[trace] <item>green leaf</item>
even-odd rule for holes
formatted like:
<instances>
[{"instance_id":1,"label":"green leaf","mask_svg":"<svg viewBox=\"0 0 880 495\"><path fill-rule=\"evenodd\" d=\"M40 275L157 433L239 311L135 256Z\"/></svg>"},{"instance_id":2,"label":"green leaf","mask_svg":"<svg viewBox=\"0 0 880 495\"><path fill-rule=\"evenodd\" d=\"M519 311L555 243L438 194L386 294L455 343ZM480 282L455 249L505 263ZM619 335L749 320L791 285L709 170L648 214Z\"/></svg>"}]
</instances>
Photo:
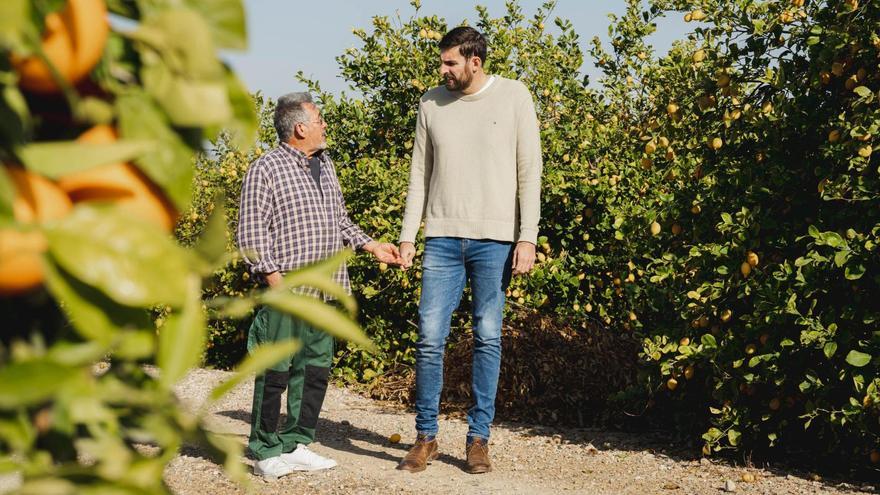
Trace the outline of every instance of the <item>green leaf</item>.
<instances>
[{"instance_id":1,"label":"green leaf","mask_svg":"<svg viewBox=\"0 0 880 495\"><path fill-rule=\"evenodd\" d=\"M869 96L871 96L872 92L871 91L868 87L863 86L859 86L853 89L854 94L855 93L859 96L865 98Z\"/></svg>"},{"instance_id":2,"label":"green leaf","mask_svg":"<svg viewBox=\"0 0 880 495\"><path fill-rule=\"evenodd\" d=\"M118 342L114 351L114 356L120 359L133 361L153 358L156 347L156 330L153 328L148 330L138 330L121 332L117 339Z\"/></svg>"},{"instance_id":3,"label":"green leaf","mask_svg":"<svg viewBox=\"0 0 880 495\"><path fill-rule=\"evenodd\" d=\"M31 447L36 436L36 432L25 410L19 409L17 413L0 415L0 437L9 448L10 446L12 451L25 451ZM18 465L16 470L21 470L20 464L25 460L19 458L17 461ZM0 468L0 472L6 472L6 467ZM10 460L7 458L0 457L0 459Z\"/></svg>"},{"instance_id":4,"label":"green leaf","mask_svg":"<svg viewBox=\"0 0 880 495\"><path fill-rule=\"evenodd\" d=\"M851 263L846 266L844 275L847 280L858 280L865 274L866 268L863 264L859 263Z\"/></svg>"},{"instance_id":5,"label":"green leaf","mask_svg":"<svg viewBox=\"0 0 880 495\"><path fill-rule=\"evenodd\" d=\"M216 297L208 302L209 307L217 311L217 317L224 318L241 319L250 313L258 302L251 298L242 298Z\"/></svg>"},{"instance_id":6,"label":"green leaf","mask_svg":"<svg viewBox=\"0 0 880 495\"><path fill-rule=\"evenodd\" d=\"M164 8L147 16L138 29L129 35L136 41L135 46L144 61L141 72L144 88L162 107L174 125L181 127L201 127L226 123L233 117L227 94L224 70L216 55L210 29L201 15L192 9L184 8Z\"/></svg>"},{"instance_id":7,"label":"green leaf","mask_svg":"<svg viewBox=\"0 0 880 495\"><path fill-rule=\"evenodd\" d=\"M226 233L227 229L226 212L225 206L226 202L225 196L221 193L216 195L213 200L214 208L207 220L206 226L194 247L196 252L207 264L211 272L226 262L227 258L226 245Z\"/></svg>"},{"instance_id":8,"label":"green leaf","mask_svg":"<svg viewBox=\"0 0 880 495\"><path fill-rule=\"evenodd\" d=\"M165 304L177 307L186 299L187 291L185 274L189 271L187 254L173 240L150 224L139 221L113 208L81 205L74 208L72 213L57 223L47 226L45 230L51 255L65 271L86 284L97 288L116 302L126 306L147 307Z\"/></svg>"},{"instance_id":9,"label":"green leaf","mask_svg":"<svg viewBox=\"0 0 880 495\"><path fill-rule=\"evenodd\" d=\"M185 0L185 4L190 8L198 12L207 23L209 27L216 47L243 50L247 49L246 15L241 0Z\"/></svg>"},{"instance_id":10,"label":"green leaf","mask_svg":"<svg viewBox=\"0 0 880 495\"><path fill-rule=\"evenodd\" d=\"M165 325L159 330L159 345L157 357L157 364L161 371L159 382L162 387L169 389L191 369L200 362L207 337L206 320L201 301L201 282L198 276L194 275L185 276L187 294L184 306L177 312L173 312L168 316Z\"/></svg>"},{"instance_id":11,"label":"green leaf","mask_svg":"<svg viewBox=\"0 0 880 495\"><path fill-rule=\"evenodd\" d=\"M203 127L227 123L234 117L223 79L200 81L176 76L166 65L156 64L142 69L141 76L144 81L144 87L159 103L173 124L180 127Z\"/></svg>"},{"instance_id":12,"label":"green leaf","mask_svg":"<svg viewBox=\"0 0 880 495\"><path fill-rule=\"evenodd\" d=\"M726 224L732 224L733 222L732 216L728 213L727 214L726 212L721 214L722 221Z\"/></svg>"},{"instance_id":13,"label":"green leaf","mask_svg":"<svg viewBox=\"0 0 880 495\"><path fill-rule=\"evenodd\" d=\"M253 98L244 85L238 78L233 71L225 66L225 79L229 102L232 107L232 120L223 124L224 130L229 133L232 145L242 149L248 149L256 141L259 124L259 120Z\"/></svg>"},{"instance_id":14,"label":"green leaf","mask_svg":"<svg viewBox=\"0 0 880 495\"><path fill-rule=\"evenodd\" d=\"M301 287L305 286L317 288L339 301L353 315L357 309L356 300L346 292L344 288L335 282L332 277L338 269L352 254L351 249L345 249L333 256L322 261L289 273L284 276L282 287L286 288Z\"/></svg>"},{"instance_id":15,"label":"green leaf","mask_svg":"<svg viewBox=\"0 0 880 495\"><path fill-rule=\"evenodd\" d=\"M348 318L344 313L338 311L331 306L315 298L308 296L293 294L285 290L277 290L273 289L261 295L261 302L278 310L289 314L338 338L351 341L372 352L375 348L369 338L364 335L357 323Z\"/></svg>"},{"instance_id":16,"label":"green leaf","mask_svg":"<svg viewBox=\"0 0 880 495\"><path fill-rule=\"evenodd\" d=\"M701 344L708 349L712 349L717 348L717 344L716 340L714 336L710 334L704 334L701 338Z\"/></svg>"},{"instance_id":17,"label":"green leaf","mask_svg":"<svg viewBox=\"0 0 880 495\"><path fill-rule=\"evenodd\" d=\"M16 84L16 80L12 73L0 71L0 148L7 149L13 149L25 143L30 131L31 121L30 113L26 100Z\"/></svg>"},{"instance_id":18,"label":"green leaf","mask_svg":"<svg viewBox=\"0 0 880 495\"><path fill-rule=\"evenodd\" d=\"M733 446L737 446L739 442L741 436L740 432L736 430L730 429L727 433L728 442Z\"/></svg>"},{"instance_id":19,"label":"green leaf","mask_svg":"<svg viewBox=\"0 0 880 495\"><path fill-rule=\"evenodd\" d=\"M295 353L301 348L301 343L297 340L285 340L287 341L275 342L259 346L250 353L237 367L232 377L212 390L210 396L210 402L214 402L220 399L242 382L249 379L254 374L260 373Z\"/></svg>"},{"instance_id":20,"label":"green leaf","mask_svg":"<svg viewBox=\"0 0 880 495\"><path fill-rule=\"evenodd\" d=\"M845 359L847 363L855 367L862 367L866 365L871 361L872 357L870 354L863 353L855 350L851 350L847 355Z\"/></svg>"},{"instance_id":21,"label":"green leaf","mask_svg":"<svg viewBox=\"0 0 880 495\"><path fill-rule=\"evenodd\" d=\"M156 144L153 149L136 160L138 167L152 180L163 189L180 212L188 208L191 198L191 188L193 173L193 151L169 125L167 119L145 94L138 92L130 92L118 98L116 102L119 119L119 130L123 138L154 140Z\"/></svg>"},{"instance_id":22,"label":"green leaf","mask_svg":"<svg viewBox=\"0 0 880 495\"><path fill-rule=\"evenodd\" d=\"M835 353L838 347L837 342L828 342L823 346L823 351L827 359L831 359Z\"/></svg>"},{"instance_id":23,"label":"green leaf","mask_svg":"<svg viewBox=\"0 0 880 495\"><path fill-rule=\"evenodd\" d=\"M12 205L15 195L15 186L6 171L6 167L0 166L0 222L4 219L11 220L13 219L13 214Z\"/></svg>"},{"instance_id":24,"label":"green leaf","mask_svg":"<svg viewBox=\"0 0 880 495\"><path fill-rule=\"evenodd\" d=\"M134 308L118 304L98 290L79 281L61 268L50 255L43 265L47 286L66 314L74 328L83 338L106 343L111 342L121 328L132 329L148 329L153 327L149 314L143 308Z\"/></svg>"},{"instance_id":25,"label":"green leaf","mask_svg":"<svg viewBox=\"0 0 880 495\"><path fill-rule=\"evenodd\" d=\"M843 266L849 258L850 254L850 250L842 250L835 253L834 260L835 266L839 267Z\"/></svg>"},{"instance_id":26,"label":"green leaf","mask_svg":"<svg viewBox=\"0 0 880 495\"><path fill-rule=\"evenodd\" d=\"M109 347L106 343L90 341L85 343L74 343L62 341L52 346L46 356L56 363L71 367L77 367L86 365L99 361L102 357L107 355Z\"/></svg>"},{"instance_id":27,"label":"green leaf","mask_svg":"<svg viewBox=\"0 0 880 495\"><path fill-rule=\"evenodd\" d=\"M149 140L121 140L116 142L103 144L91 143L82 143L74 141L43 142L30 144L18 150L18 154L28 169L54 179L79 171L103 165L130 161L142 155L155 147L157 143Z\"/></svg>"},{"instance_id":28,"label":"green leaf","mask_svg":"<svg viewBox=\"0 0 880 495\"><path fill-rule=\"evenodd\" d=\"M65 387L68 380L78 375L71 372L70 368L47 359L37 359L28 361L9 364L0 369L0 408L9 409L37 404L51 397L59 390Z\"/></svg>"},{"instance_id":29,"label":"green leaf","mask_svg":"<svg viewBox=\"0 0 880 495\"><path fill-rule=\"evenodd\" d=\"M30 18L30 2L26 0L4 0L0 5L0 46L7 45L13 45L21 43L23 33L26 29L31 27Z\"/></svg>"}]
</instances>

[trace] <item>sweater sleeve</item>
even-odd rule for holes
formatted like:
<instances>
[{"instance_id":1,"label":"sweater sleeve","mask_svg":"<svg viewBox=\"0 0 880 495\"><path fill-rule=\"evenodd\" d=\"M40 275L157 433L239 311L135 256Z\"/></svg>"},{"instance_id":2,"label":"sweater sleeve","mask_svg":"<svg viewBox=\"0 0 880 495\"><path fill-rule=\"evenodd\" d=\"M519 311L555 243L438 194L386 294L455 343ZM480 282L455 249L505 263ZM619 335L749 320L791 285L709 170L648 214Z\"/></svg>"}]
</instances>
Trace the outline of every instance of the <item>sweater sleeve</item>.
<instances>
[{"instance_id":1,"label":"sweater sleeve","mask_svg":"<svg viewBox=\"0 0 880 495\"><path fill-rule=\"evenodd\" d=\"M433 146L428 132L424 104L420 104L418 111L408 189L405 210L399 242L414 242L425 214L428 191L433 165Z\"/></svg>"},{"instance_id":2,"label":"sweater sleeve","mask_svg":"<svg viewBox=\"0 0 880 495\"><path fill-rule=\"evenodd\" d=\"M516 158L517 164L518 198L520 211L518 241L537 242L538 228L540 217L540 202L542 163L541 141L538 121L532 97L526 88L522 86L526 94L521 101L517 115Z\"/></svg>"},{"instance_id":3,"label":"sweater sleeve","mask_svg":"<svg viewBox=\"0 0 880 495\"><path fill-rule=\"evenodd\" d=\"M244 260L250 271L255 274L266 274L278 271L279 267L272 257L273 239L273 220L274 213L271 187L269 186L265 168L257 162L249 168L242 185L237 233L238 245Z\"/></svg>"}]
</instances>

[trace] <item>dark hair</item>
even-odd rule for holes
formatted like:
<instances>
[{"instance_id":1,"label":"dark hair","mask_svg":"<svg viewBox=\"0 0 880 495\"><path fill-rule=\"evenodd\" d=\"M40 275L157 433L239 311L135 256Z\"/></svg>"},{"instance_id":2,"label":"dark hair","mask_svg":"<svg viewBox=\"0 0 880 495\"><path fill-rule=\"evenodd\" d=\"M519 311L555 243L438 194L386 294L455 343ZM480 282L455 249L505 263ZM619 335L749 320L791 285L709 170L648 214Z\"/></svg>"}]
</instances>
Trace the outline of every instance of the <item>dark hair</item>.
<instances>
[{"instance_id":1,"label":"dark hair","mask_svg":"<svg viewBox=\"0 0 880 495\"><path fill-rule=\"evenodd\" d=\"M439 46L440 50L444 51L450 48L458 46L460 54L467 59L473 56L477 56L484 64L487 53L487 44L485 38L480 32L473 28L468 26L459 26L446 33L440 41Z\"/></svg>"}]
</instances>

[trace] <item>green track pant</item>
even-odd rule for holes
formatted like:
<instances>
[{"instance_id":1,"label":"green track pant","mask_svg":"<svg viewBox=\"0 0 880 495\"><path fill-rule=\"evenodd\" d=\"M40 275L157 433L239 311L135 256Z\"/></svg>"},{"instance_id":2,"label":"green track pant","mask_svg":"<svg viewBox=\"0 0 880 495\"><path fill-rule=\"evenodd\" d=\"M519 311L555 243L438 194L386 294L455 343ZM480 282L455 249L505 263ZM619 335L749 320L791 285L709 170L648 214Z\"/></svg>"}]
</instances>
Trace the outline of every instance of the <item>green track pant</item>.
<instances>
[{"instance_id":1,"label":"green track pant","mask_svg":"<svg viewBox=\"0 0 880 495\"><path fill-rule=\"evenodd\" d=\"M303 345L298 352L256 377L252 409L251 430L248 447L256 459L262 460L292 451L300 444L310 444L314 439L316 425L325 395L333 354L334 342L331 336L295 318L267 307L261 307L250 328L247 345L249 353L262 344L292 339L299 340ZM287 419L283 426L278 430L281 396L287 388Z\"/></svg>"}]
</instances>

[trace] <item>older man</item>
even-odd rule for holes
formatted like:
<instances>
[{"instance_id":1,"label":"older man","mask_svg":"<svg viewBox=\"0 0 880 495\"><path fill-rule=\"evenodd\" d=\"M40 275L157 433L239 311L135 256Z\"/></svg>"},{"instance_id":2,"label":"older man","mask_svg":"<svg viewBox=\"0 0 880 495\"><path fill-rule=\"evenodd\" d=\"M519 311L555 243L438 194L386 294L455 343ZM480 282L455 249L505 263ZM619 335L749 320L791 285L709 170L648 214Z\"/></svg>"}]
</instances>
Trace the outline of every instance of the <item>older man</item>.
<instances>
[{"instance_id":1,"label":"older man","mask_svg":"<svg viewBox=\"0 0 880 495\"><path fill-rule=\"evenodd\" d=\"M308 93L290 93L278 99L273 122L281 145L256 160L249 169L243 182L237 238L239 246L252 273L271 287L280 284L284 273L324 259L340 251L345 245L372 253L379 262L399 264L399 252L393 244L375 242L349 219L333 164L326 152L325 123ZM270 342L291 339L302 341L301 351L256 377L248 448L256 460L254 473L272 480L299 470L320 470L334 467L336 462L312 452L307 446L313 441L318 417L324 399L333 353L333 338L301 321L265 306L258 311L249 333L248 349ZM287 389L287 422L277 431L281 395ZM336 281L350 291L350 283L346 268L342 265L335 275ZM315 289L304 289L305 293L321 297L321 293Z\"/></svg>"}]
</instances>

